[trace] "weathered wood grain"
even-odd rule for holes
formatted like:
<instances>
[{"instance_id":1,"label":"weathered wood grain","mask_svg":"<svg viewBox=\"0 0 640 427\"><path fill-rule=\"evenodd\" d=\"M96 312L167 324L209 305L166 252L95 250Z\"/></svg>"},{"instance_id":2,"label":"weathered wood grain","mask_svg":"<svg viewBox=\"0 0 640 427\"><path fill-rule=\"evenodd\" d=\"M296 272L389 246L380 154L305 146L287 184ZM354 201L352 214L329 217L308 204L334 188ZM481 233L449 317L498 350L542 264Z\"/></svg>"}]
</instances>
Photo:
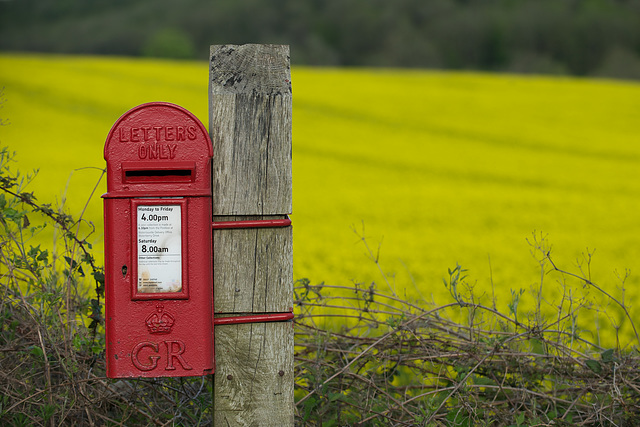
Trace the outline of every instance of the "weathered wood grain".
<instances>
[{"instance_id":1,"label":"weathered wood grain","mask_svg":"<svg viewBox=\"0 0 640 427\"><path fill-rule=\"evenodd\" d=\"M292 101L288 46L260 45L245 45L239 46L211 46L210 89L210 128L214 150L213 173L216 178L213 188L214 195L213 215L267 215L291 213L292 207L291 182L291 105Z\"/></svg>"},{"instance_id":2,"label":"weathered wood grain","mask_svg":"<svg viewBox=\"0 0 640 427\"><path fill-rule=\"evenodd\" d=\"M211 46L210 93L210 130L214 147L213 172L213 222L282 218L292 211L291 149L291 93L288 46L256 45L232 46ZM229 426L293 426L293 328L291 322L215 326L216 372L214 376L214 425ZM213 234L214 311L216 316L291 312L293 302L292 243L292 226L279 228L215 229Z\"/></svg>"},{"instance_id":3,"label":"weathered wood grain","mask_svg":"<svg viewBox=\"0 0 640 427\"><path fill-rule=\"evenodd\" d=\"M216 373L214 377L214 426L269 426L280 427L293 425L293 388L294 378L293 351L294 339L292 323L273 323L216 326Z\"/></svg>"},{"instance_id":4,"label":"weathered wood grain","mask_svg":"<svg viewBox=\"0 0 640 427\"><path fill-rule=\"evenodd\" d=\"M260 228L217 230L213 232L214 244L213 266L214 272L214 313L284 312L291 311L293 298L292 226L280 228ZM231 216L227 217L215 216L213 221L236 221L262 219L279 219L283 216Z\"/></svg>"}]
</instances>

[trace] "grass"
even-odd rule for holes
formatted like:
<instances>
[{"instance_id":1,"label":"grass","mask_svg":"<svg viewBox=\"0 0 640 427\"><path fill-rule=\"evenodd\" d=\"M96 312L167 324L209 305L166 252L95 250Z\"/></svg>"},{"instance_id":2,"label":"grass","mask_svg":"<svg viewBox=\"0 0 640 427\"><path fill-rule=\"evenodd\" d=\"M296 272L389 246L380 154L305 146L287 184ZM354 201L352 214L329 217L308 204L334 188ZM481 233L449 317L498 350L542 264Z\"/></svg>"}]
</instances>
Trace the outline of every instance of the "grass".
<instances>
[{"instance_id":1,"label":"grass","mask_svg":"<svg viewBox=\"0 0 640 427\"><path fill-rule=\"evenodd\" d=\"M595 261L589 265L591 274L601 279L601 286L620 299L625 268L632 270L625 282L627 301L637 299L640 279L635 270L640 254L640 225L636 215L640 207L640 154L637 125L640 121L640 84L618 81L399 70L296 68L292 71L294 98L294 277L337 285L380 280L376 272L361 268L369 255L358 242L365 236L375 258L382 257L392 292L415 299L446 301L449 291L440 284L447 267L464 266L477 293L497 296L497 304L506 309L513 292L538 286L540 273L527 241L535 230L555 244L554 258L574 271L595 249ZM177 103L192 111L207 125L207 64L118 58L0 54L0 85L5 87L6 102L0 114L12 124L0 128L0 141L18 152L21 169L42 169L32 188L51 199L67 197L74 214L82 209L73 200L84 200L101 172L83 167L103 168L102 147L110 127L121 114L138 103L159 100ZM101 224L101 200L92 200L85 217ZM524 295L520 306L533 309L536 302ZM100 229L94 239L100 248ZM66 197L58 191L67 186ZM548 286L561 288L560 282Z\"/></svg>"}]
</instances>

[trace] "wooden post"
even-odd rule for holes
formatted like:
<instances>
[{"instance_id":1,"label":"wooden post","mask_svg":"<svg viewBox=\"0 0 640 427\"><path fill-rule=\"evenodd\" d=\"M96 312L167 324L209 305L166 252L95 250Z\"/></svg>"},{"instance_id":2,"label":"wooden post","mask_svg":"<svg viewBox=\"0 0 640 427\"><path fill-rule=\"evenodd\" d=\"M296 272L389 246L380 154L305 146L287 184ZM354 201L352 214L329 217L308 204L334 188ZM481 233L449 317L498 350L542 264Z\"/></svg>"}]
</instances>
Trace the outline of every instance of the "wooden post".
<instances>
[{"instance_id":1,"label":"wooden post","mask_svg":"<svg viewBox=\"0 0 640 427\"><path fill-rule=\"evenodd\" d=\"M291 90L288 46L268 45L214 45L210 51L210 130L214 148L213 171L213 222L286 218L292 212L291 133ZM293 322L270 322L215 326L214 426L290 426L294 424L293 377ZM280 228L216 229L213 233L214 309L216 318L254 314L291 312L293 303L292 230L291 226Z\"/></svg>"}]
</instances>

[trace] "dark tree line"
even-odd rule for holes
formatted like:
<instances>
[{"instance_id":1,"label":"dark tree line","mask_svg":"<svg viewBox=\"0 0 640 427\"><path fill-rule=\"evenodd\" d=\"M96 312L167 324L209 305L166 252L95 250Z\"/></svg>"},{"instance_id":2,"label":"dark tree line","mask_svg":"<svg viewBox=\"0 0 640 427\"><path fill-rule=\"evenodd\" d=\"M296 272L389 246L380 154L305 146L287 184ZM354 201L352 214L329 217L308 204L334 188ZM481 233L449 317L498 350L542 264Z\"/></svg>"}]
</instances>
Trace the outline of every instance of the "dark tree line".
<instances>
[{"instance_id":1,"label":"dark tree line","mask_svg":"<svg viewBox=\"0 0 640 427\"><path fill-rule=\"evenodd\" d=\"M298 64L438 68L604 76L640 79L640 0L216 0L6 0L0 2L0 50L152 56L179 58L205 58L210 44L235 43L281 43L291 45L293 62Z\"/></svg>"}]
</instances>

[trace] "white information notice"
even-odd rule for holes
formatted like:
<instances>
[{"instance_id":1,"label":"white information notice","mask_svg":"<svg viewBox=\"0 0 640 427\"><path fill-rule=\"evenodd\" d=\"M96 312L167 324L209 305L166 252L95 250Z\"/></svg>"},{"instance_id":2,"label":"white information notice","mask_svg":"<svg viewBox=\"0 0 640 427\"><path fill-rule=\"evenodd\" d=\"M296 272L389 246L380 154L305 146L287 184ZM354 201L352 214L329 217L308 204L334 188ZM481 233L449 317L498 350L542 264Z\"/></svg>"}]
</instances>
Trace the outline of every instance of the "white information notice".
<instances>
[{"instance_id":1,"label":"white information notice","mask_svg":"<svg viewBox=\"0 0 640 427\"><path fill-rule=\"evenodd\" d=\"M147 293L181 292L182 288L182 238L181 234L182 226L181 205L138 205L137 210L137 237L138 271L137 286L138 292Z\"/></svg>"}]
</instances>

